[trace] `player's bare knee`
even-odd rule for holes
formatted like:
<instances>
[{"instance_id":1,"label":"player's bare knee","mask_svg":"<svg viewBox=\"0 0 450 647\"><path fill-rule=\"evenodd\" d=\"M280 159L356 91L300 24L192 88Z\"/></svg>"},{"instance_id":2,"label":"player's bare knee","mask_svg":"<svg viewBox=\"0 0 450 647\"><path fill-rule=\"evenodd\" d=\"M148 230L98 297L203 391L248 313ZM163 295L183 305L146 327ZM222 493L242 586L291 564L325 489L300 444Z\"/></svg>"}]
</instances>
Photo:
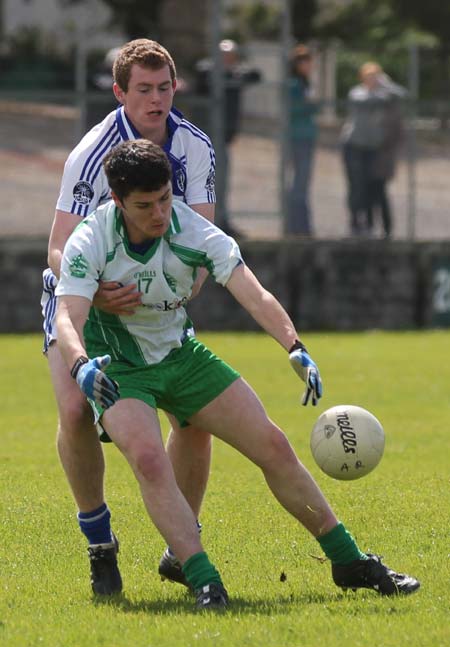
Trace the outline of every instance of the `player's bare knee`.
<instances>
[{"instance_id":1,"label":"player's bare knee","mask_svg":"<svg viewBox=\"0 0 450 647\"><path fill-rule=\"evenodd\" d=\"M132 450L132 459L138 478L142 478L146 481L152 483L156 483L164 477L167 469L164 452L159 448L148 446Z\"/></svg>"},{"instance_id":2,"label":"player's bare knee","mask_svg":"<svg viewBox=\"0 0 450 647\"><path fill-rule=\"evenodd\" d=\"M59 426L60 432L64 435L70 435L83 433L87 432L92 433L94 420L92 411L86 400L82 398L64 402L64 405L59 407Z\"/></svg>"},{"instance_id":3,"label":"player's bare knee","mask_svg":"<svg viewBox=\"0 0 450 647\"><path fill-rule=\"evenodd\" d=\"M284 469L285 466L293 461L297 462L297 459L287 438L283 432L277 426L272 426L271 431L264 436L265 440L262 449L262 456L260 464L263 470L268 469L279 468Z\"/></svg>"}]
</instances>

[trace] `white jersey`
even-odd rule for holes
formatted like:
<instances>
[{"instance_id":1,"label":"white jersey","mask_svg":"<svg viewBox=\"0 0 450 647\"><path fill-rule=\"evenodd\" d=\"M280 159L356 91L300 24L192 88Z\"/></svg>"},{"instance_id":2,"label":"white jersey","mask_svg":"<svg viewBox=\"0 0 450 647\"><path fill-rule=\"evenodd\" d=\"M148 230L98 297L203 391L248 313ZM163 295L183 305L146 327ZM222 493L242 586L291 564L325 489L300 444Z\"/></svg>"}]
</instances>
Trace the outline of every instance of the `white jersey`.
<instances>
[{"instance_id":1,"label":"white jersey","mask_svg":"<svg viewBox=\"0 0 450 647\"><path fill-rule=\"evenodd\" d=\"M56 209L78 215L83 218L110 199L110 191L102 164L104 158L109 151L123 141L136 139L141 137L121 106L106 116L104 120L89 131L71 153L66 162ZM183 117L174 107L167 118L168 139L163 148L169 158L172 168L173 195L189 205L211 203L215 203L215 156L211 142L207 135ZM43 272L43 291L41 303L44 320L44 353L57 336L54 320L57 304L53 293L58 280L49 268Z\"/></svg>"},{"instance_id":2,"label":"white jersey","mask_svg":"<svg viewBox=\"0 0 450 647\"><path fill-rule=\"evenodd\" d=\"M60 192L56 209L85 217L110 198L110 191L102 164L104 158L109 151L124 141L136 139L141 137L121 106L88 132L70 154L65 165ZM191 205L215 202L215 157L211 142L208 136L188 121L177 110L172 109L167 119L168 139L163 148L169 158L172 168L173 196Z\"/></svg>"},{"instance_id":3,"label":"white jersey","mask_svg":"<svg viewBox=\"0 0 450 647\"><path fill-rule=\"evenodd\" d=\"M92 300L98 288L98 281L117 281L125 285L136 283L142 295L142 304L132 316L119 316L108 314L92 307L84 332L89 352L108 352L114 359L125 361L135 366L159 363L172 349L180 347L190 322L184 307L190 296L198 267L205 267L218 283L225 285L236 266L243 261L237 243L207 220L179 201L174 199L170 226L165 235L156 239L146 253L138 254L131 249L123 222L121 212L112 201L100 207L80 224L70 237L65 247L56 295L78 295Z\"/></svg>"}]
</instances>

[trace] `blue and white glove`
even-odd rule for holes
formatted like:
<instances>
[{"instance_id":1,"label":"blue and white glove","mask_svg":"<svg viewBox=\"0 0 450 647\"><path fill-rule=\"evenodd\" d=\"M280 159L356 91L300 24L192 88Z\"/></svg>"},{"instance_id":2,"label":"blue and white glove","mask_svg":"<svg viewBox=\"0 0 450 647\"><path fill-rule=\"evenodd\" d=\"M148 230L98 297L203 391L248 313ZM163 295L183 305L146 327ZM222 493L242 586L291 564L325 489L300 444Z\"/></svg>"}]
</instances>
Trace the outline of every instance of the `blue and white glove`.
<instances>
[{"instance_id":1,"label":"blue and white glove","mask_svg":"<svg viewBox=\"0 0 450 647\"><path fill-rule=\"evenodd\" d=\"M71 370L71 374L85 395L103 408L106 409L113 405L120 397L118 385L115 381L109 378L103 371L111 362L111 357L107 355L89 360L87 357L79 357Z\"/></svg>"},{"instance_id":2,"label":"blue and white glove","mask_svg":"<svg viewBox=\"0 0 450 647\"><path fill-rule=\"evenodd\" d=\"M306 384L306 388L301 399L302 404L306 406L311 397L312 406L316 406L319 400L322 396L322 384L318 367L309 355L306 349L300 341L296 341L289 352L289 358L291 365L295 371Z\"/></svg>"}]
</instances>

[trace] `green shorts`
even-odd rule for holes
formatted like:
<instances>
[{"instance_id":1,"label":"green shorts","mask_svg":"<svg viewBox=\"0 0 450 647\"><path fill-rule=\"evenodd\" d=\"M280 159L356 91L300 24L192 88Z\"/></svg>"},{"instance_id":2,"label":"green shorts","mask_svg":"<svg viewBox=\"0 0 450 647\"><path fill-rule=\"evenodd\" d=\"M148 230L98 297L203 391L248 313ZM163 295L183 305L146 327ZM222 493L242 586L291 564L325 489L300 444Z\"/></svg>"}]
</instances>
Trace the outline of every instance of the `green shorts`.
<instances>
[{"instance_id":1,"label":"green shorts","mask_svg":"<svg viewBox=\"0 0 450 647\"><path fill-rule=\"evenodd\" d=\"M119 383L120 399L131 398L142 400L154 409L159 408L174 415L181 426L188 426L190 417L199 411L219 395L231 384L240 377L239 373L214 354L204 345L193 337L189 337L180 348L174 349L158 364L141 367L131 367L126 363L113 361L107 369L107 375ZM97 424L104 411L99 405L93 404ZM99 423L98 426L100 438L103 442L111 442Z\"/></svg>"}]
</instances>

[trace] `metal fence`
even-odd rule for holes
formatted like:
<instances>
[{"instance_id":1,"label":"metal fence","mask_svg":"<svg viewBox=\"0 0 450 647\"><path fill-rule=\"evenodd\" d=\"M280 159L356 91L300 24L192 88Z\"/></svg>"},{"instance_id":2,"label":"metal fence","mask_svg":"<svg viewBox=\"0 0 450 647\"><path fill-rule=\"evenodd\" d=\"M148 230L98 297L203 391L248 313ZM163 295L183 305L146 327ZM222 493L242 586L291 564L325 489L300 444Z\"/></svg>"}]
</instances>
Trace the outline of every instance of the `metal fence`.
<instances>
[{"instance_id":1,"label":"metal fence","mask_svg":"<svg viewBox=\"0 0 450 647\"><path fill-rule=\"evenodd\" d=\"M0 235L48 235L65 157L85 131L115 106L112 91L94 92L89 90L88 48L112 38L104 26L96 23L92 3L77 3L72 17L74 32L71 43L76 49L71 76L74 80L73 92L26 91L26 65L20 69L25 78L16 80L16 88L7 92L0 83L0 187L4 204L0 217ZM248 41L241 52L248 64L262 70L262 81L243 90L240 132L228 148L230 162L228 200L233 225L249 237L278 238L284 236L287 196L291 174L288 150L289 137L286 83L288 53L292 44L291 4L289 0L271 3L279 9L279 40L267 42ZM418 240L450 238L450 185L448 181L450 134L442 126L450 111L444 100L419 101L423 89L432 97L431 82L439 83L437 49L420 50L412 45L398 57L404 62L391 61L402 77L394 79L408 87L411 96L405 118L406 134L396 174L387 188L393 209L393 238ZM342 96L342 67L356 75L359 52L345 51L343 46L316 44L318 53L315 77L322 108L318 118L319 130L311 187L312 218L315 238L337 238L349 236L346 182L340 140L344 108L335 96ZM225 150L224 139L224 88L218 44L229 25L229 10L238 0L209 0L207 14L210 55L214 62L215 70L210 97L198 97L187 82L187 90L176 95L175 105L210 135L216 148L218 183L223 182ZM28 81L28 87L45 88L45 83L36 78ZM189 70L182 70L183 56L177 60L178 69L189 76ZM380 223L376 223L374 237L381 236ZM89 36L95 28L95 40ZM68 87L66 82L55 87Z\"/></svg>"},{"instance_id":2,"label":"metal fence","mask_svg":"<svg viewBox=\"0 0 450 647\"><path fill-rule=\"evenodd\" d=\"M52 219L64 161L82 131L114 106L112 97L98 94L86 95L86 102L82 109L74 94L59 95L33 94L23 95L3 93L0 97L0 159L2 170L0 185L3 199L0 235L48 235ZM289 179L289 159L284 156L282 143L283 129L280 85L269 80L245 90L240 133L230 146L229 206L233 224L251 238L280 238L284 233L283 182ZM450 134L440 128L440 119L431 117L420 118L423 106L419 103L410 107L414 116L406 119L406 136L395 177L389 184L388 190L393 209L393 238L431 240L450 238L450 187L449 178ZM339 238L349 236L349 220L346 203L346 186L340 141L341 117L329 115L339 113L334 105L331 110L319 119L319 138L315 157L311 193L314 233L317 238ZM198 116L208 108L207 100L187 93L179 95L176 102L188 117L198 121ZM200 125L214 137L213 128L200 120ZM374 237L382 235L380 225L376 223ZM428 115L432 106L426 104Z\"/></svg>"}]
</instances>

